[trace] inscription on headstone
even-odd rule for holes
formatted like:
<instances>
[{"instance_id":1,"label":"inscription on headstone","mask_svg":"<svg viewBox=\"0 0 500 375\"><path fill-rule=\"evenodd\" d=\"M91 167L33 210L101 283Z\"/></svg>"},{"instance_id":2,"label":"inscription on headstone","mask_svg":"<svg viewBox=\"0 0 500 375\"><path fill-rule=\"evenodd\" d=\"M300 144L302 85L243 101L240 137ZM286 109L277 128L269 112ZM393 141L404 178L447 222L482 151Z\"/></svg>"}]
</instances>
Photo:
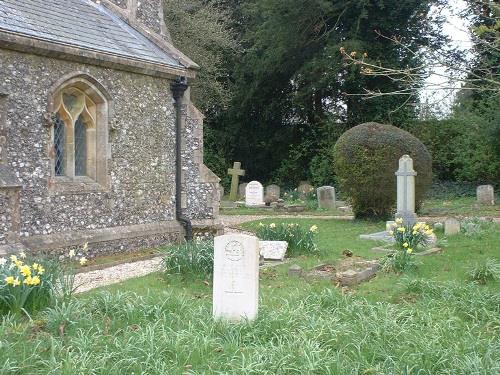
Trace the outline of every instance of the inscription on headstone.
<instances>
[{"instance_id":1,"label":"inscription on headstone","mask_svg":"<svg viewBox=\"0 0 500 375\"><path fill-rule=\"evenodd\" d=\"M285 256L288 246L288 242L284 241L260 241L260 254L264 259L271 260L283 260Z\"/></svg>"},{"instance_id":2,"label":"inscription on headstone","mask_svg":"<svg viewBox=\"0 0 500 375\"><path fill-rule=\"evenodd\" d=\"M213 317L233 321L240 321L245 319L252 320L257 317L258 307L259 273L259 241L257 237L247 235L234 234L215 237L214 242L215 246L214 263L213 290Z\"/></svg>"},{"instance_id":3,"label":"inscription on headstone","mask_svg":"<svg viewBox=\"0 0 500 375\"><path fill-rule=\"evenodd\" d=\"M495 205L494 189L492 185L482 185L477 187L477 199L478 203L488 205Z\"/></svg>"},{"instance_id":4,"label":"inscription on headstone","mask_svg":"<svg viewBox=\"0 0 500 375\"><path fill-rule=\"evenodd\" d=\"M263 186L257 181L252 181L246 186L245 197L245 202L247 206L259 206L264 205L263 194Z\"/></svg>"},{"instance_id":5,"label":"inscription on headstone","mask_svg":"<svg viewBox=\"0 0 500 375\"><path fill-rule=\"evenodd\" d=\"M323 209L332 209L336 207L336 203L335 188L331 186L322 186L324 187L319 187L317 190L318 208Z\"/></svg>"}]
</instances>

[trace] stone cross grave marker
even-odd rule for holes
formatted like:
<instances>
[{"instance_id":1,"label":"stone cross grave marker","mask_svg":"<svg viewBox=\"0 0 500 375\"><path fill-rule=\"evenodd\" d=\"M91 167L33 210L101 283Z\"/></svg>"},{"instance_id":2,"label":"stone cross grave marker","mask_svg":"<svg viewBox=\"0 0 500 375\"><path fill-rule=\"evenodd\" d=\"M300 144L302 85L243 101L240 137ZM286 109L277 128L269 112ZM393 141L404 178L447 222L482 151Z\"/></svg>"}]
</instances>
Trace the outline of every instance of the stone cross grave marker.
<instances>
[{"instance_id":1,"label":"stone cross grave marker","mask_svg":"<svg viewBox=\"0 0 500 375\"><path fill-rule=\"evenodd\" d=\"M265 198L266 202L277 202L277 201L280 197L280 188L278 185L272 184L273 185L268 185L266 188Z\"/></svg>"},{"instance_id":2,"label":"stone cross grave marker","mask_svg":"<svg viewBox=\"0 0 500 375\"><path fill-rule=\"evenodd\" d=\"M332 209L336 207L336 203L335 188L331 186L322 186L324 187L319 187L317 190L318 208L323 209Z\"/></svg>"},{"instance_id":3,"label":"stone cross grave marker","mask_svg":"<svg viewBox=\"0 0 500 375\"><path fill-rule=\"evenodd\" d=\"M233 168L228 169L228 174L232 176L231 184L230 195L229 199L232 201L236 201L237 199L238 188L239 182L239 177L245 175L245 170L241 170L241 162L234 162L233 167Z\"/></svg>"},{"instance_id":4,"label":"stone cross grave marker","mask_svg":"<svg viewBox=\"0 0 500 375\"><path fill-rule=\"evenodd\" d=\"M261 183L257 181L252 181L246 186L245 197L245 204L248 206L261 206L265 204L263 200L263 187Z\"/></svg>"},{"instance_id":5,"label":"stone cross grave marker","mask_svg":"<svg viewBox=\"0 0 500 375\"><path fill-rule=\"evenodd\" d=\"M397 177L397 209L396 218L402 218L405 225L411 225L416 224L417 218L415 211L415 177L417 173L413 168L413 159L408 155L403 155L399 160L399 169L395 174Z\"/></svg>"},{"instance_id":6,"label":"stone cross grave marker","mask_svg":"<svg viewBox=\"0 0 500 375\"><path fill-rule=\"evenodd\" d=\"M494 189L492 185L482 185L477 187L477 199L478 203L488 205L494 205L494 199L495 201L494 193Z\"/></svg>"},{"instance_id":7,"label":"stone cross grave marker","mask_svg":"<svg viewBox=\"0 0 500 375\"><path fill-rule=\"evenodd\" d=\"M269 260L283 260L285 256L288 246L288 242L284 241L260 241L260 254L264 259Z\"/></svg>"},{"instance_id":8,"label":"stone cross grave marker","mask_svg":"<svg viewBox=\"0 0 500 375\"><path fill-rule=\"evenodd\" d=\"M259 239L253 236L238 234L231 234L215 237L214 242L214 249L213 300L213 316L217 319L223 319L231 321L252 320L257 317L258 309L259 279Z\"/></svg>"}]
</instances>

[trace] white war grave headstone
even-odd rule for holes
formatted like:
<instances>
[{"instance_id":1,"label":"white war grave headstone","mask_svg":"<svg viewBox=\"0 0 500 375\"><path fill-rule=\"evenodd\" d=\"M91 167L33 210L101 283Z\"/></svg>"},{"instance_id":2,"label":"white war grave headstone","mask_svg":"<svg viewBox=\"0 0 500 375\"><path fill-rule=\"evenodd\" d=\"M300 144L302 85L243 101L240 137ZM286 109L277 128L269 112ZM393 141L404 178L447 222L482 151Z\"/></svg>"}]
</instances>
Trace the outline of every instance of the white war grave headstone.
<instances>
[{"instance_id":1,"label":"white war grave headstone","mask_svg":"<svg viewBox=\"0 0 500 375\"><path fill-rule=\"evenodd\" d=\"M399 169L395 174L397 177L397 209L396 218L402 218L404 225L414 225L417 221L417 216L415 212L415 177L417 173L413 168L413 159L408 155L403 155L399 160Z\"/></svg>"},{"instance_id":2,"label":"white war grave headstone","mask_svg":"<svg viewBox=\"0 0 500 375\"><path fill-rule=\"evenodd\" d=\"M257 317L258 309L259 279L259 239L253 236L238 234L222 235L214 238L214 246L213 301L213 318L233 321L252 320Z\"/></svg>"},{"instance_id":3,"label":"white war grave headstone","mask_svg":"<svg viewBox=\"0 0 500 375\"><path fill-rule=\"evenodd\" d=\"M245 189L245 202L246 206L262 206L265 204L263 198L264 200L264 191L263 187L261 183L257 181L253 181L248 183Z\"/></svg>"}]
</instances>

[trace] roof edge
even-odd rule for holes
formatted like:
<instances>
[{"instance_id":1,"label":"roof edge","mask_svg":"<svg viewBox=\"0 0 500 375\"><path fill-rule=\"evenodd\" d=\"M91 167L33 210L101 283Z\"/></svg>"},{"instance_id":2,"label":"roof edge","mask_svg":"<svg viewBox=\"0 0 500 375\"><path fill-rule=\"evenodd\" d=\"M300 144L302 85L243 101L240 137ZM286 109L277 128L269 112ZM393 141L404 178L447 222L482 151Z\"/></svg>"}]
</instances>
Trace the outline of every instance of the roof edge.
<instances>
[{"instance_id":1,"label":"roof edge","mask_svg":"<svg viewBox=\"0 0 500 375\"><path fill-rule=\"evenodd\" d=\"M108 54L101 51L58 43L19 34L0 29L0 37L1 47L12 50L76 62L84 63L147 75L168 78L174 78L180 76L185 76L189 78L195 78L196 74L194 70L187 68L183 69L161 64L157 64L143 60L126 57L122 57L114 54Z\"/></svg>"},{"instance_id":2,"label":"roof edge","mask_svg":"<svg viewBox=\"0 0 500 375\"><path fill-rule=\"evenodd\" d=\"M146 27L136 20L131 17L129 10L121 8L108 0L100 0L100 5L104 6L110 10L142 35L176 59L188 69L195 70L199 70L200 66L173 45L156 33Z\"/></svg>"}]
</instances>

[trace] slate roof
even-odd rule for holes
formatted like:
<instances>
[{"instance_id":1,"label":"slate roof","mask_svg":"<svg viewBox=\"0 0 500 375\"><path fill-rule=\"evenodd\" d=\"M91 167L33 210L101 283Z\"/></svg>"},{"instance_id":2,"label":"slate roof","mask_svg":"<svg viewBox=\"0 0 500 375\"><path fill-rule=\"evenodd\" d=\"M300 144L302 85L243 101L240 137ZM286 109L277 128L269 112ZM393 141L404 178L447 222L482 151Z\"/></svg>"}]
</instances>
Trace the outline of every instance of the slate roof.
<instances>
[{"instance_id":1,"label":"slate roof","mask_svg":"<svg viewBox=\"0 0 500 375\"><path fill-rule=\"evenodd\" d=\"M89 0L0 0L0 32L4 31L62 45L71 46L118 56L130 59L180 68L184 67L180 63L102 5L96 4Z\"/></svg>"}]
</instances>

